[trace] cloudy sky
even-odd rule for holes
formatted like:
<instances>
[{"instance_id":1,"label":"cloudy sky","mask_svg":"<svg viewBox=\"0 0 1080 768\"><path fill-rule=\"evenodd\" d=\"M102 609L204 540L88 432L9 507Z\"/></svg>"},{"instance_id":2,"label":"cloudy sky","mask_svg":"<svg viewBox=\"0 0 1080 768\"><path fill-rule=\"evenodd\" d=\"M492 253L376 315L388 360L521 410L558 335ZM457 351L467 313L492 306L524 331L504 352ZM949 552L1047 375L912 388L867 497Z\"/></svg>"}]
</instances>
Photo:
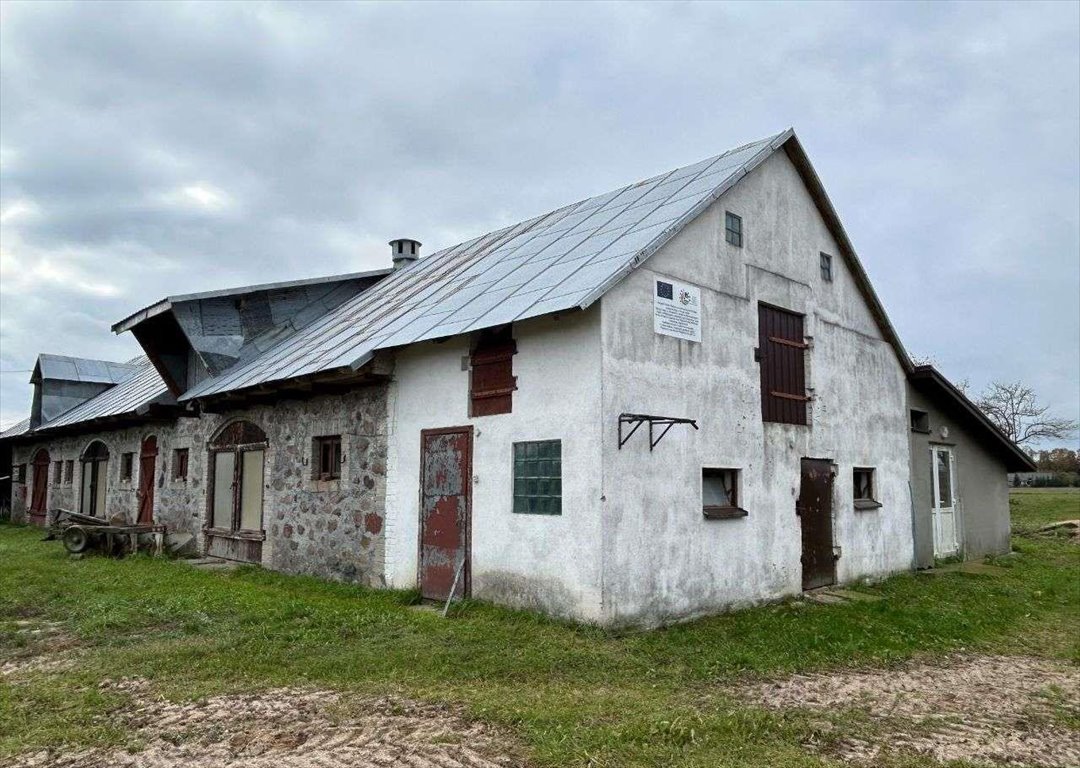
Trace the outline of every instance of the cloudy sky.
<instances>
[{"instance_id":1,"label":"cloudy sky","mask_svg":"<svg viewBox=\"0 0 1080 768\"><path fill-rule=\"evenodd\" d=\"M1077 417L1080 404L1080 4L607 4L3 3L0 16L0 424L25 416L29 403L28 371L39 351L123 360L139 352L131 338L112 336L108 326L131 311L167 294L387 266L389 238L406 234L434 249L793 126L798 130L907 347L978 390L991 380L1024 379L1063 415Z\"/></svg>"}]
</instances>

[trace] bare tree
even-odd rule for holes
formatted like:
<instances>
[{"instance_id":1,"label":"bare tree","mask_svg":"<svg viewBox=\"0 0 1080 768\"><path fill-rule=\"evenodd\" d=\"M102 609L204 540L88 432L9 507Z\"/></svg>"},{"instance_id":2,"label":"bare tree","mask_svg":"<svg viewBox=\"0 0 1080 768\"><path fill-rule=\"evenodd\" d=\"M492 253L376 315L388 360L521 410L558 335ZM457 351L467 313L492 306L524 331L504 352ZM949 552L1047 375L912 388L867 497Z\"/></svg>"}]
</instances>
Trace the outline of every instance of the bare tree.
<instances>
[{"instance_id":1,"label":"bare tree","mask_svg":"<svg viewBox=\"0 0 1080 768\"><path fill-rule=\"evenodd\" d=\"M937 369L941 369L936 359L931 355L909 354L910 359L913 365L918 366L929 366ZM969 379L966 378L951 382L957 389L966 396L971 396Z\"/></svg>"},{"instance_id":2,"label":"bare tree","mask_svg":"<svg viewBox=\"0 0 1080 768\"><path fill-rule=\"evenodd\" d=\"M1049 407L1040 405L1032 389L1018 382L1004 384L995 382L977 399L976 404L1003 432L1020 447L1047 439L1066 439L1076 432L1078 423L1069 419L1048 415Z\"/></svg>"}]
</instances>

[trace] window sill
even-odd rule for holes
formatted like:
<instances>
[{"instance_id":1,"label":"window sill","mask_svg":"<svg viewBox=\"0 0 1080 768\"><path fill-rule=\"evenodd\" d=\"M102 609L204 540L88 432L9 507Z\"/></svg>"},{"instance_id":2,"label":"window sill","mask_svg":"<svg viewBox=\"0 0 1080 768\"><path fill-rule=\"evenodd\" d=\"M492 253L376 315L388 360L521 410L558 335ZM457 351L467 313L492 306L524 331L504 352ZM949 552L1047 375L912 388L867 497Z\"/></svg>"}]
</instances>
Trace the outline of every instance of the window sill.
<instances>
[{"instance_id":1,"label":"window sill","mask_svg":"<svg viewBox=\"0 0 1080 768\"><path fill-rule=\"evenodd\" d=\"M342 482L340 478L326 479L313 478L308 481L304 490L308 492L318 493L337 492L341 490L342 486Z\"/></svg>"},{"instance_id":2,"label":"window sill","mask_svg":"<svg viewBox=\"0 0 1080 768\"><path fill-rule=\"evenodd\" d=\"M870 499L858 499L854 501L854 509L857 511L862 511L875 510L880 508L884 505L878 501Z\"/></svg>"},{"instance_id":3,"label":"window sill","mask_svg":"<svg viewBox=\"0 0 1080 768\"><path fill-rule=\"evenodd\" d=\"M748 511L739 507L727 506L706 506L702 508L704 518L713 520L720 519L734 519L748 517Z\"/></svg>"},{"instance_id":4,"label":"window sill","mask_svg":"<svg viewBox=\"0 0 1080 768\"><path fill-rule=\"evenodd\" d=\"M927 435L932 434L932 429L923 429L911 428L911 432L918 434L922 434Z\"/></svg>"},{"instance_id":5,"label":"window sill","mask_svg":"<svg viewBox=\"0 0 1080 768\"><path fill-rule=\"evenodd\" d=\"M266 537L265 531L234 530L215 528L209 528L205 529L205 534L219 537L246 540L264 541Z\"/></svg>"}]
</instances>

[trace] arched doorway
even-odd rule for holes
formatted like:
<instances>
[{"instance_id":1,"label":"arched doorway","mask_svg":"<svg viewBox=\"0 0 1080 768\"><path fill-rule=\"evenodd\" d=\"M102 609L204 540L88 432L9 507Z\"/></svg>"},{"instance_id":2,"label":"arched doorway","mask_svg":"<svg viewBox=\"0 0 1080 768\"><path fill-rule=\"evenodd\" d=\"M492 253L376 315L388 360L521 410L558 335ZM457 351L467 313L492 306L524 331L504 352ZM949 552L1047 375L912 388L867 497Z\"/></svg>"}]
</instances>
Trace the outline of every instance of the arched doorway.
<instances>
[{"instance_id":1,"label":"arched doorway","mask_svg":"<svg viewBox=\"0 0 1080 768\"><path fill-rule=\"evenodd\" d=\"M82 514L100 517L105 517L106 505L107 472L109 452L106 446L100 441L94 441L86 448L81 457L81 479L80 510Z\"/></svg>"},{"instance_id":2,"label":"arched doorway","mask_svg":"<svg viewBox=\"0 0 1080 768\"><path fill-rule=\"evenodd\" d=\"M156 465L156 458L158 453L156 437L151 435L143 439L141 447L139 470L139 488L137 493L138 505L137 523L149 525L153 523L154 496L154 489Z\"/></svg>"},{"instance_id":3,"label":"arched doorway","mask_svg":"<svg viewBox=\"0 0 1080 768\"><path fill-rule=\"evenodd\" d=\"M29 510L29 522L34 525L45 526L47 516L48 476L50 465L50 456L47 450L41 449L36 452L32 461L32 483L31 502Z\"/></svg>"},{"instance_id":4,"label":"arched doorway","mask_svg":"<svg viewBox=\"0 0 1080 768\"><path fill-rule=\"evenodd\" d=\"M265 451L268 445L267 437L261 428L247 421L236 421L224 426L209 443L209 498L207 526L207 553L212 556L257 563L261 562L262 542L265 538L262 520Z\"/></svg>"}]
</instances>

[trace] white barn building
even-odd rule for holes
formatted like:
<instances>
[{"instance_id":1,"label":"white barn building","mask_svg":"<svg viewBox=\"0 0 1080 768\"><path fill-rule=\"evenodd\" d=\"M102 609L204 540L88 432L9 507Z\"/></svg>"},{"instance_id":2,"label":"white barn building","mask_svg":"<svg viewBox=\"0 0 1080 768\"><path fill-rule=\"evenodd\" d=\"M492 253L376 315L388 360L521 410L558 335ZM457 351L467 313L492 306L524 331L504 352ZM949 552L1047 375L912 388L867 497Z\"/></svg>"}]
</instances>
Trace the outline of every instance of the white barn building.
<instances>
[{"instance_id":1,"label":"white barn building","mask_svg":"<svg viewBox=\"0 0 1080 768\"><path fill-rule=\"evenodd\" d=\"M915 567L920 544L915 523L909 381L915 372L796 136L792 130L422 257L417 240L393 240L394 269L318 281L266 286L165 299L118 323L115 331L133 331L160 378L159 387L105 408L80 405L94 420L61 419L11 434L17 463L32 464L40 450L79 455L96 439L95 462L121 431L133 454L152 431L155 452L144 464L153 518L194 536L199 550L286 570L419 591L432 600L454 593L606 625L654 625ZM991 475L1025 465L981 423L977 440L994 442ZM50 481L27 497L25 476L20 507L48 505ZM1008 520L998 502L969 514ZM59 471L59 498L76 504L65 484ZM154 410L135 400L152 396Z\"/></svg>"}]
</instances>

